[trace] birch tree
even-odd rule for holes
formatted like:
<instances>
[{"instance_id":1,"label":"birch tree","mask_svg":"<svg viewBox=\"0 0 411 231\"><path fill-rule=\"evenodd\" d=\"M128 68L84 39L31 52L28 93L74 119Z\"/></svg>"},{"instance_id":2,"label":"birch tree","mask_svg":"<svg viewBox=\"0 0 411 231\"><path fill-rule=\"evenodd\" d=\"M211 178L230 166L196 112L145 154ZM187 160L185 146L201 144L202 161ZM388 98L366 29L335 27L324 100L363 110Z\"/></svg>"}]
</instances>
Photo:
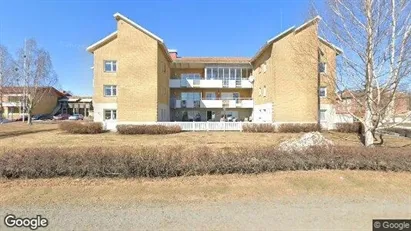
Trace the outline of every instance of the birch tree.
<instances>
[{"instance_id":1,"label":"birch tree","mask_svg":"<svg viewBox=\"0 0 411 231\"><path fill-rule=\"evenodd\" d=\"M6 47L0 44L0 122L3 118L4 108L3 106L4 88L12 85L14 75L13 71L14 66L14 62Z\"/></svg>"},{"instance_id":2,"label":"birch tree","mask_svg":"<svg viewBox=\"0 0 411 231\"><path fill-rule=\"evenodd\" d=\"M27 41L26 40L23 48L18 51L18 58L17 62L19 67L17 84L23 89L23 110L28 116L28 124L31 124L31 119L33 110L43 98L51 94L52 88L57 82L57 76L53 68L50 54L44 49L39 47L34 39L31 39Z\"/></svg>"},{"instance_id":3,"label":"birch tree","mask_svg":"<svg viewBox=\"0 0 411 231\"><path fill-rule=\"evenodd\" d=\"M340 56L336 71L338 77L334 80L340 92L345 89L354 89L363 94L356 94L349 90L344 92L351 94L352 98L363 110L360 115L350 112L349 113L360 121L364 128L363 135L365 146L369 147L373 146L376 139L375 134L380 130L394 125L396 95L397 97L400 85L410 80L410 51L410 35L411 27L410 23L411 11L410 1L404 0L327 0L325 9L322 13L316 10L316 14L321 14L323 18L319 28L319 35L329 41L341 47L344 51ZM341 94L335 95L342 102Z\"/></svg>"}]
</instances>

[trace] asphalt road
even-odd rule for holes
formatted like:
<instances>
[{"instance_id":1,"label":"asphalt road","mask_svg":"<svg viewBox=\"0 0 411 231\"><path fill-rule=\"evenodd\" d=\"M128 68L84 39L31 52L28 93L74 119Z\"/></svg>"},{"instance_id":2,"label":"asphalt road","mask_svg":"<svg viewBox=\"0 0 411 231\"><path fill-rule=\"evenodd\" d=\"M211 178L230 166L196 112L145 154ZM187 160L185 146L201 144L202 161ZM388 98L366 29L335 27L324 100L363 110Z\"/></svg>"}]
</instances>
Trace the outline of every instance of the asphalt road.
<instances>
[{"instance_id":1,"label":"asphalt road","mask_svg":"<svg viewBox=\"0 0 411 231\"><path fill-rule=\"evenodd\" d=\"M37 230L172 230L292 230L372 230L372 218L406 218L411 219L411 196L399 198L392 200L384 200L373 198L350 197L344 198L314 196L303 197L290 197L279 199L265 200L214 201L181 203L166 202L149 202L108 205L99 204L85 205L70 205L60 204L45 206L9 206L0 208L0 213L3 220L6 215L12 213L19 217L34 217L39 214L48 219L49 223L48 228L41 228ZM7 227L1 221L0 230L14 230ZM21 228L16 230L30 230Z\"/></svg>"}]
</instances>

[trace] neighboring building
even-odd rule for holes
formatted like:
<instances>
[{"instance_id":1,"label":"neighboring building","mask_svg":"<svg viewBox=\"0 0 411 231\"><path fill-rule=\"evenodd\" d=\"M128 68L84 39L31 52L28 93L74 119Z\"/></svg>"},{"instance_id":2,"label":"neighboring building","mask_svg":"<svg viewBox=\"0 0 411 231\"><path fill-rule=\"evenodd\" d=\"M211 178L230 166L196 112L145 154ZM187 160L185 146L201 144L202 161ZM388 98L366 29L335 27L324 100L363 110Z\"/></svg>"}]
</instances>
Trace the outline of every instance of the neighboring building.
<instances>
[{"instance_id":1,"label":"neighboring building","mask_svg":"<svg viewBox=\"0 0 411 231\"><path fill-rule=\"evenodd\" d=\"M113 15L117 22L117 30L86 49L94 55L94 77L93 81L94 121L108 120L117 123L165 121L219 121L221 117L234 117L240 120L251 120L257 122L320 122L326 126L333 126L335 117L335 98L336 56L343 51L318 36L317 25L321 18L317 17L296 28L294 26L266 42L253 58L231 57L179 57L176 50L168 50L163 40L119 13Z\"/></svg>"},{"instance_id":2,"label":"neighboring building","mask_svg":"<svg viewBox=\"0 0 411 231\"><path fill-rule=\"evenodd\" d=\"M345 90L339 93L341 99L337 99L336 106L336 112L338 116L338 122L352 122L357 120L353 115L362 118L365 113L365 108L362 106L365 102L365 92L360 90ZM397 92L395 97L394 104L394 110L390 114L397 118L396 120L403 121L399 119L408 116L411 112L411 96L409 93L401 92ZM383 94L380 99L384 101L383 102L380 107L384 107L388 104L389 96Z\"/></svg>"},{"instance_id":3,"label":"neighboring building","mask_svg":"<svg viewBox=\"0 0 411 231\"><path fill-rule=\"evenodd\" d=\"M2 103L4 111L3 114L3 118L10 119L15 119L19 118L23 115L24 101L24 91L23 87L4 87L1 89L3 98ZM35 106L32 111L32 115L41 114L51 114L56 107L59 98L63 96L61 92L52 87L43 87L38 89L38 91L41 91L41 99Z\"/></svg>"},{"instance_id":4,"label":"neighboring building","mask_svg":"<svg viewBox=\"0 0 411 231\"><path fill-rule=\"evenodd\" d=\"M92 97L88 96L74 96L67 92L63 91L64 96L62 97L58 100L59 103L58 108L59 106L58 114L69 114L71 115L76 114L80 114L86 117L92 117L93 115L93 110Z\"/></svg>"}]
</instances>

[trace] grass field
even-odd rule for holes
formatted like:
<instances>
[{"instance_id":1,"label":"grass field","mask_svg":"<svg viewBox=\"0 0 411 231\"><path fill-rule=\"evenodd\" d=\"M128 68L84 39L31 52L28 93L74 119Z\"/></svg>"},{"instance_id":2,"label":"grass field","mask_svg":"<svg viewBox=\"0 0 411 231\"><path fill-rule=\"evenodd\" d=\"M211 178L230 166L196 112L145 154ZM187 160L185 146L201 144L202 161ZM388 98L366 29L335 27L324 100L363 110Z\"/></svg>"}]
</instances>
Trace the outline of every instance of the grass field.
<instances>
[{"instance_id":1,"label":"grass field","mask_svg":"<svg viewBox=\"0 0 411 231\"><path fill-rule=\"evenodd\" d=\"M309 171L282 172L254 175L221 175L164 179L150 179L146 178L134 179L80 179L74 180L70 178L23 180L0 180L0 204L4 205L11 204L15 205L68 203L73 204L102 203L108 204L112 203L143 202L190 202L211 200L215 201L245 199L277 199L292 196L326 195L333 196L353 196L362 195L362 197L392 195L396 194L403 195L411 195L411 174L406 173L360 171L334 171L322 170L320 171Z\"/></svg>"},{"instance_id":2,"label":"grass field","mask_svg":"<svg viewBox=\"0 0 411 231\"><path fill-rule=\"evenodd\" d=\"M274 146L286 140L299 137L299 134L271 133L252 133L230 132L183 132L178 134L160 135L120 135L116 133L108 132L100 134L86 135L79 135L69 134L59 130L57 124L34 124L30 126L20 122L17 122L0 125L0 147L5 148L17 148L40 147L53 147L57 146L62 147L95 146L107 146L111 147L116 146L155 146L180 145L189 148L202 147L221 148L245 146ZM356 134L346 134L334 132L324 132L324 135L338 145L349 145L360 146L361 144ZM392 147L410 147L411 151L411 139L399 137L387 137L385 139L385 146Z\"/></svg>"}]
</instances>

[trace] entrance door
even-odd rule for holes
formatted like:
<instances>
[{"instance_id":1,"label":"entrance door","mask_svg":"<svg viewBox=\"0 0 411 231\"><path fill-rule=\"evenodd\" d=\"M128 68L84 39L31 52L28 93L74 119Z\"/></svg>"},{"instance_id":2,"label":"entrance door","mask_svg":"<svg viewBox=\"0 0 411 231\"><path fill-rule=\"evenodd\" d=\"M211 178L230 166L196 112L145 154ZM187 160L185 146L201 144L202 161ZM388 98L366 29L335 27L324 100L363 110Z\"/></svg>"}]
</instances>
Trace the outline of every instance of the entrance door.
<instances>
[{"instance_id":1,"label":"entrance door","mask_svg":"<svg viewBox=\"0 0 411 231\"><path fill-rule=\"evenodd\" d=\"M207 113L207 121L215 121L215 111L207 111L206 115Z\"/></svg>"}]
</instances>

